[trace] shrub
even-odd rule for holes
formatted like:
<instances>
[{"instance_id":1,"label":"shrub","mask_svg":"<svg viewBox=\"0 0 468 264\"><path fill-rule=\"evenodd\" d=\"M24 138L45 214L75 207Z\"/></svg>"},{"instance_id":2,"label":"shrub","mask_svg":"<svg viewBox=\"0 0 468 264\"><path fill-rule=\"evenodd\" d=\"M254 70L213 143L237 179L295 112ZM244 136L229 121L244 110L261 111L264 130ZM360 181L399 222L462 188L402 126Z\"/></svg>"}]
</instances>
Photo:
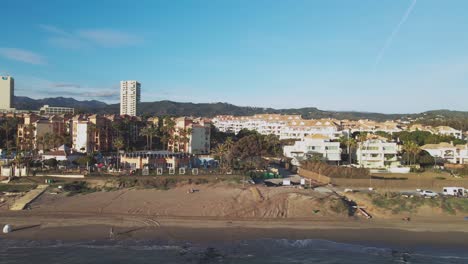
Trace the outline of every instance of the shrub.
<instances>
[{"instance_id":1,"label":"shrub","mask_svg":"<svg viewBox=\"0 0 468 264\"><path fill-rule=\"evenodd\" d=\"M69 195L73 195L77 194L88 193L96 191L96 189L89 188L86 182L82 181L79 182L77 181L74 182L65 184L63 187L63 190L70 193L69 194Z\"/></svg>"},{"instance_id":2,"label":"shrub","mask_svg":"<svg viewBox=\"0 0 468 264\"><path fill-rule=\"evenodd\" d=\"M330 208L332 211L338 214L342 214L348 212L349 209L347 203L342 199L333 199L331 203Z\"/></svg>"},{"instance_id":3,"label":"shrub","mask_svg":"<svg viewBox=\"0 0 468 264\"><path fill-rule=\"evenodd\" d=\"M333 178L352 178L356 179L361 178L369 178L370 173L368 169L362 168L345 167L335 166L329 165L323 162L317 161L306 161L302 163L302 167L307 170L327 176Z\"/></svg>"}]
</instances>

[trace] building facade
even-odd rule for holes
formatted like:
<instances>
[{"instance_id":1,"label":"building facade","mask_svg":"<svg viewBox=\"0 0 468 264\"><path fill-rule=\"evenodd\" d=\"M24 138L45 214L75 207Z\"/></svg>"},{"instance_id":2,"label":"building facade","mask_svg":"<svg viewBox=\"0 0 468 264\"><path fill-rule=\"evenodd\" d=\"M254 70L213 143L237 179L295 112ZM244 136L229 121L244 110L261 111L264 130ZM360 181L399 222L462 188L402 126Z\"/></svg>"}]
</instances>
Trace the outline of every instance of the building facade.
<instances>
[{"instance_id":1,"label":"building facade","mask_svg":"<svg viewBox=\"0 0 468 264\"><path fill-rule=\"evenodd\" d=\"M356 152L356 159L358 163L361 167L375 169L391 168L400 166L401 164L398 158L398 151L399 149L397 143L393 142L389 142L384 138L379 137L375 136L371 136L366 140L359 143Z\"/></svg>"},{"instance_id":2,"label":"building facade","mask_svg":"<svg viewBox=\"0 0 468 264\"><path fill-rule=\"evenodd\" d=\"M170 169L187 168L191 167L190 160L191 162L190 155L185 153L176 153L168 151L139 151L122 154L120 156L120 162L122 167L132 169L142 169L147 166L151 169L156 169L160 168L164 170Z\"/></svg>"},{"instance_id":3,"label":"building facade","mask_svg":"<svg viewBox=\"0 0 468 264\"><path fill-rule=\"evenodd\" d=\"M457 164L468 164L468 145L455 145L452 143L448 143L442 142L438 144L428 144L421 147L421 149L426 151L436 160L443 160L450 163Z\"/></svg>"},{"instance_id":4,"label":"building facade","mask_svg":"<svg viewBox=\"0 0 468 264\"><path fill-rule=\"evenodd\" d=\"M210 154L211 121L199 118L180 117L175 119L175 125L172 131L171 140L168 141L168 149L177 152L183 152L200 155L201 154Z\"/></svg>"},{"instance_id":5,"label":"building facade","mask_svg":"<svg viewBox=\"0 0 468 264\"><path fill-rule=\"evenodd\" d=\"M0 110L8 110L13 108L14 106L14 79L10 76L0 76Z\"/></svg>"},{"instance_id":6,"label":"building facade","mask_svg":"<svg viewBox=\"0 0 468 264\"><path fill-rule=\"evenodd\" d=\"M26 114L23 123L18 125L17 133L17 137L19 145L19 149L24 150L36 149L41 150L48 149L59 146L64 143L64 137L66 133L67 125L67 120L61 116L42 117L35 114Z\"/></svg>"},{"instance_id":7,"label":"building facade","mask_svg":"<svg viewBox=\"0 0 468 264\"><path fill-rule=\"evenodd\" d=\"M301 140L295 142L294 145L288 146L283 146L283 152L285 156L294 159L301 160L318 157L321 160L337 164L341 161L341 150L339 142L332 142L328 137L321 135L317 134L317 135L308 136Z\"/></svg>"},{"instance_id":8,"label":"building facade","mask_svg":"<svg viewBox=\"0 0 468 264\"><path fill-rule=\"evenodd\" d=\"M68 114L74 114L74 108L64 107L52 107L48 105L45 105L39 109L40 113L46 115L51 115Z\"/></svg>"},{"instance_id":9,"label":"building facade","mask_svg":"<svg viewBox=\"0 0 468 264\"><path fill-rule=\"evenodd\" d=\"M128 81L120 81L120 114L123 115L136 116L138 113L141 94L141 84L134 80Z\"/></svg>"}]
</instances>

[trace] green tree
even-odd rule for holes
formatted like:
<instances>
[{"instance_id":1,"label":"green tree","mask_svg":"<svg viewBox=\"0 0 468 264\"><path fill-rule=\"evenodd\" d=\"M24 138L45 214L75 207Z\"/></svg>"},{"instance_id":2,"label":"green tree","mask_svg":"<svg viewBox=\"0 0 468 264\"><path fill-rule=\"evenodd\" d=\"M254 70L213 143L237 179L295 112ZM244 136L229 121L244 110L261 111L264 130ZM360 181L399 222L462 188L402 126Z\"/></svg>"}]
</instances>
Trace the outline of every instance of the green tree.
<instances>
[{"instance_id":1,"label":"green tree","mask_svg":"<svg viewBox=\"0 0 468 264\"><path fill-rule=\"evenodd\" d=\"M50 159L48 159L44 161L44 165L48 166L50 168L56 168L58 164L58 161L54 158Z\"/></svg>"},{"instance_id":2,"label":"green tree","mask_svg":"<svg viewBox=\"0 0 468 264\"><path fill-rule=\"evenodd\" d=\"M416 159L416 155L421 151L418 145L418 144L413 141L405 141L403 145L403 149L407 154L407 161L409 165L412 165L411 161L411 157L413 157L413 159L414 163Z\"/></svg>"},{"instance_id":3,"label":"green tree","mask_svg":"<svg viewBox=\"0 0 468 264\"><path fill-rule=\"evenodd\" d=\"M146 137L146 149L149 149L150 143L150 139L149 141L150 135L149 127L148 126L146 127L141 128L139 135L145 137Z\"/></svg>"},{"instance_id":4,"label":"green tree","mask_svg":"<svg viewBox=\"0 0 468 264\"><path fill-rule=\"evenodd\" d=\"M123 138L119 137L113 140L113 147L119 152L125 145Z\"/></svg>"},{"instance_id":5,"label":"green tree","mask_svg":"<svg viewBox=\"0 0 468 264\"><path fill-rule=\"evenodd\" d=\"M355 150L357 146L357 142L354 138L347 136L343 136L339 139L340 143L340 147L342 148L346 148L347 149L348 157L348 161L350 165L352 162L352 154L354 150Z\"/></svg>"}]
</instances>

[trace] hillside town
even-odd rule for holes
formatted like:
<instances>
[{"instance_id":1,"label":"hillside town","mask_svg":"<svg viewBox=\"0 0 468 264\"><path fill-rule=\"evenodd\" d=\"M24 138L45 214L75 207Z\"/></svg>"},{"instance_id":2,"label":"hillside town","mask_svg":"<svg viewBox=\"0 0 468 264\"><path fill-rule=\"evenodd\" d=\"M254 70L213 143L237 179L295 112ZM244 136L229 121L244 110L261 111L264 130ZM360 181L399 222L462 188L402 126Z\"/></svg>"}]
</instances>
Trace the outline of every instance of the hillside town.
<instances>
[{"instance_id":1,"label":"hillside town","mask_svg":"<svg viewBox=\"0 0 468 264\"><path fill-rule=\"evenodd\" d=\"M186 192L190 194L198 192L201 183L221 184L227 194L249 185L255 201L274 191L270 187L282 187L286 193L297 194L299 188L304 195L316 195L333 194L333 198L320 206L342 215L348 207L354 215L367 219L381 210L397 210L382 206L382 195L396 193L398 197L425 197L437 199L438 195L457 197L467 197L468 149L466 132L446 125L432 126L419 120L403 119L380 121L372 120L306 119L299 115L276 114L198 116L142 115L139 111L141 96L141 84L137 81L120 81L120 114L80 113L73 108L57 105L45 105L36 111L15 109L13 99L2 101L0 117L0 187L4 192L0 209L19 210L30 208L38 197L48 200L52 194L62 194L61 198L82 193L145 188L179 189L190 186ZM443 199L440 206L443 210L464 211L458 200ZM14 93L14 79L6 75L0 83L1 92ZM381 209L366 210L358 206L371 204ZM265 208L265 214L276 212L274 208ZM399 200L393 206L406 206ZM234 185L224 185L225 181L234 182ZM300 211L297 216L303 216L306 212ZM418 200L418 206L425 205ZM128 204L130 210L135 205Z\"/></svg>"},{"instance_id":2,"label":"hillside town","mask_svg":"<svg viewBox=\"0 0 468 264\"><path fill-rule=\"evenodd\" d=\"M216 153L216 148L224 142L213 141L211 133L222 134L225 140L239 139L239 134L249 131L274 138L281 150L276 154L276 158L282 159L296 167L301 167L301 162L313 159L337 166L351 166L389 172L407 172L420 165L416 159L411 163L410 154L425 158L425 165L432 162L433 166L446 163L463 165L468 163L467 133L448 126L438 126L434 127L409 120L390 120L382 122L369 120L304 119L299 115L261 114L246 116L219 115L212 118L206 117L138 116L138 107L141 96L141 84L136 81L122 81L120 115L110 114L74 114L74 109L62 106L44 106L38 111L17 110L13 108L12 96L7 97L0 107L3 111L0 115L2 142L1 156L3 162L1 176L20 175L22 164L18 164L18 159L40 162L54 160L65 166L70 166L80 161L95 160L98 155L102 161L99 166L105 165L106 169L119 171L124 168L140 171L145 165L153 169L157 168L167 171L171 169L191 169L209 161L210 166L220 166L220 155ZM2 92L14 94L14 80L11 76L2 77ZM151 159L144 163L141 158L146 155L161 157L166 160ZM411 140L414 136L428 138L422 142ZM138 163L132 159L139 157ZM428 154L432 159L427 161ZM28 167L27 176L31 173Z\"/></svg>"}]
</instances>

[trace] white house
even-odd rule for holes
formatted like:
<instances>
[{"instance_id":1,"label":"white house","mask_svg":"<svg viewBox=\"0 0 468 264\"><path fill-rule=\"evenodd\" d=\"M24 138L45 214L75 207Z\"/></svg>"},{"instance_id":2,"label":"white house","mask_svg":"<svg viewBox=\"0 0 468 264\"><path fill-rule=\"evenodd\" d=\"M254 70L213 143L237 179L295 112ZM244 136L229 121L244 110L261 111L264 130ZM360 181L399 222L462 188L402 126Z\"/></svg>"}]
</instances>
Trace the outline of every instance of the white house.
<instances>
[{"instance_id":1,"label":"white house","mask_svg":"<svg viewBox=\"0 0 468 264\"><path fill-rule=\"evenodd\" d=\"M331 142L329 137L324 136L318 134L304 137L301 141L296 141L294 145L288 146L283 146L283 152L286 157L292 158L298 160L306 159L315 155L320 155L323 160L325 161L337 163L341 160L341 150L339 142Z\"/></svg>"},{"instance_id":2,"label":"white house","mask_svg":"<svg viewBox=\"0 0 468 264\"><path fill-rule=\"evenodd\" d=\"M456 145L456 146L451 143L442 142L438 144L426 144L420 148L426 151L435 158L442 159L450 163L459 164L468 164L468 145Z\"/></svg>"},{"instance_id":3,"label":"white house","mask_svg":"<svg viewBox=\"0 0 468 264\"><path fill-rule=\"evenodd\" d=\"M398 153L398 145L394 142L388 142L385 138L372 135L365 141L359 143L356 152L356 157L358 164L362 167L375 169L396 167L401 165L397 155Z\"/></svg>"},{"instance_id":4,"label":"white house","mask_svg":"<svg viewBox=\"0 0 468 264\"><path fill-rule=\"evenodd\" d=\"M458 130L448 126L439 126L435 128L436 133L440 135L451 136L452 136L458 139L462 139L463 135L462 131L460 130Z\"/></svg>"},{"instance_id":5,"label":"white house","mask_svg":"<svg viewBox=\"0 0 468 264\"><path fill-rule=\"evenodd\" d=\"M55 150L50 151L43 154L42 155L42 160L54 159L58 161L67 161L71 162L79 158L82 154L74 153L71 149L64 145L61 146Z\"/></svg>"}]
</instances>

